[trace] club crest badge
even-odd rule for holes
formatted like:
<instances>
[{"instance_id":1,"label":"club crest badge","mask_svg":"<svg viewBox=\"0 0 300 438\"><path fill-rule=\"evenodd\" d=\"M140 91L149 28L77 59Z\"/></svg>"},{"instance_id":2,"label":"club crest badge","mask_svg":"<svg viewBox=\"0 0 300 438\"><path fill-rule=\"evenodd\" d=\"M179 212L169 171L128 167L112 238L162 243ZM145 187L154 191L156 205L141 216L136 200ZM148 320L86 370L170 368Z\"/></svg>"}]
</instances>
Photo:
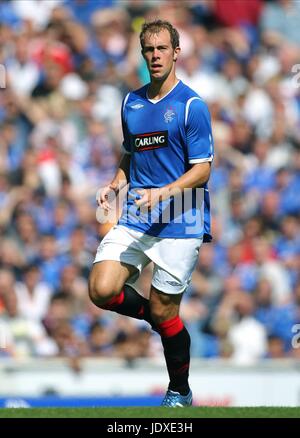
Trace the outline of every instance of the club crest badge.
<instances>
[{"instance_id":1,"label":"club crest badge","mask_svg":"<svg viewBox=\"0 0 300 438\"><path fill-rule=\"evenodd\" d=\"M164 115L164 119L166 123L171 123L174 118L176 114L175 114L174 110L170 108L169 110L168 108Z\"/></svg>"}]
</instances>

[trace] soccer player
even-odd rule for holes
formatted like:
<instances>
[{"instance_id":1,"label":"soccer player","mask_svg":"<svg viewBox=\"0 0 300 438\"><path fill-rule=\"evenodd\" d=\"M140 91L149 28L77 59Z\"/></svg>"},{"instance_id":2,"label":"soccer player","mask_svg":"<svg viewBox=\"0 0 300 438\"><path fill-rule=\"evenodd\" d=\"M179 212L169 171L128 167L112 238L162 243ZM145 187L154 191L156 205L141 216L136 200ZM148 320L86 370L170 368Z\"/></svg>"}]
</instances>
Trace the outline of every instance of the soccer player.
<instances>
[{"instance_id":1,"label":"soccer player","mask_svg":"<svg viewBox=\"0 0 300 438\"><path fill-rule=\"evenodd\" d=\"M180 52L178 31L167 21L158 20L143 25L140 37L142 51L150 76L150 83L126 96L122 105L123 144L124 154L115 177L111 183L102 190L98 203L106 211L110 210L109 195L116 194L129 183L129 188L122 215L117 224L107 234L99 245L89 280L90 299L99 307L135 318L147 320L160 335L170 381L161 406L179 407L192 405L192 392L188 383L190 360L190 337L179 315L180 302L191 278L202 242L211 240L210 230L209 197L207 186L213 154L213 145L210 116L207 106L197 94L176 77L175 66ZM146 265L152 261L154 265L149 300L140 295L134 286L136 279Z\"/></svg>"}]
</instances>

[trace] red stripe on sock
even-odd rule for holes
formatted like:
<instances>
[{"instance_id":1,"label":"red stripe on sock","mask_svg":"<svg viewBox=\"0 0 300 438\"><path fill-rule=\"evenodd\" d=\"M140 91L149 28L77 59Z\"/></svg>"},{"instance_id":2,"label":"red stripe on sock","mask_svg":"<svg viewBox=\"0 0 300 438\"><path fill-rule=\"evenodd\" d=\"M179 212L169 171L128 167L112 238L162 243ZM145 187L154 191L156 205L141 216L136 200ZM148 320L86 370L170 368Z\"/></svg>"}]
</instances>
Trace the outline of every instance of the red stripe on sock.
<instances>
[{"instance_id":1,"label":"red stripe on sock","mask_svg":"<svg viewBox=\"0 0 300 438\"><path fill-rule=\"evenodd\" d=\"M113 297L113 298L103 305L101 305L101 308L106 310L110 310L115 308L117 306L123 303L124 299L124 291L122 290L120 294L116 296Z\"/></svg>"},{"instance_id":2,"label":"red stripe on sock","mask_svg":"<svg viewBox=\"0 0 300 438\"><path fill-rule=\"evenodd\" d=\"M178 369L174 370L174 375L179 375L183 374L188 371L190 364L191 363L187 362Z\"/></svg>"},{"instance_id":3,"label":"red stripe on sock","mask_svg":"<svg viewBox=\"0 0 300 438\"><path fill-rule=\"evenodd\" d=\"M162 337L170 337L174 336L182 330L184 326L179 316L177 316L160 324L158 324L158 328L159 332Z\"/></svg>"},{"instance_id":4,"label":"red stripe on sock","mask_svg":"<svg viewBox=\"0 0 300 438\"><path fill-rule=\"evenodd\" d=\"M138 312L138 316L140 316L142 318L144 314L144 306L141 306L140 310Z\"/></svg>"}]
</instances>

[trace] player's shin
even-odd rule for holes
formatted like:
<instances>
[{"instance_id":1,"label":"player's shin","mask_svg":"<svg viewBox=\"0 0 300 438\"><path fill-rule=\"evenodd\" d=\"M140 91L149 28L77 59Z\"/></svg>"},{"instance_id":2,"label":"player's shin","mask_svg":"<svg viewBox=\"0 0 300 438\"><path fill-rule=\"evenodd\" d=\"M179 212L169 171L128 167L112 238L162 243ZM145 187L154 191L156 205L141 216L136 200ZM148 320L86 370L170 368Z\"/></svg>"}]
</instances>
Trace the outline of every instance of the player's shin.
<instances>
[{"instance_id":1,"label":"player's shin","mask_svg":"<svg viewBox=\"0 0 300 438\"><path fill-rule=\"evenodd\" d=\"M161 335L162 342L164 349L164 353L170 381L168 389L178 392L183 395L187 395L190 389L188 381L190 361L190 336L178 315L176 317L162 323L158 327L159 332Z\"/></svg>"}]
</instances>

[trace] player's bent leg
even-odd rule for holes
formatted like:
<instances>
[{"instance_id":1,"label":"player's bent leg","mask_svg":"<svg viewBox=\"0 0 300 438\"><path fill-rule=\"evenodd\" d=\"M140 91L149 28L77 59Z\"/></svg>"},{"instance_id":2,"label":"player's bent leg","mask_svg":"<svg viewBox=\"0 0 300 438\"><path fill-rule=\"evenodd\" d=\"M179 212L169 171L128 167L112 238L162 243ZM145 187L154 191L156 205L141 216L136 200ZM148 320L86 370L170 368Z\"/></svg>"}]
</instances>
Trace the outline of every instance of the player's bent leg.
<instances>
[{"instance_id":1,"label":"player's bent leg","mask_svg":"<svg viewBox=\"0 0 300 438\"><path fill-rule=\"evenodd\" d=\"M156 329L150 313L149 301L142 296L133 288L129 285L124 283L131 277L139 273L138 269L134 266L122 262L111 260L105 260L100 262L95 263L91 272L89 279L89 294L92 302L97 306L103 309L113 311L123 315L146 321L150 324L154 331Z\"/></svg>"},{"instance_id":2,"label":"player's bent leg","mask_svg":"<svg viewBox=\"0 0 300 438\"><path fill-rule=\"evenodd\" d=\"M150 296L150 307L152 317L161 336L167 368L170 380L167 392L162 402L162 406L177 407L188 406L192 406L192 393L188 383L190 359L190 336L179 316L179 311L182 294L176 294L170 295L158 290L152 285Z\"/></svg>"},{"instance_id":3,"label":"player's bent leg","mask_svg":"<svg viewBox=\"0 0 300 438\"><path fill-rule=\"evenodd\" d=\"M128 278L137 272L137 269L133 266L114 260L105 260L94 264L89 277L89 295L92 302L99 307L101 307L120 294Z\"/></svg>"},{"instance_id":4,"label":"player's bent leg","mask_svg":"<svg viewBox=\"0 0 300 438\"><path fill-rule=\"evenodd\" d=\"M98 247L93 266L89 280L89 292L92 302L99 307L141 320L143 319L150 323L153 328L153 323L150 313L149 301L137 292L134 286L136 277L138 277L143 268L151 261L140 249L138 244L140 236L140 233L135 234L124 227L116 225L108 232Z\"/></svg>"}]
</instances>

